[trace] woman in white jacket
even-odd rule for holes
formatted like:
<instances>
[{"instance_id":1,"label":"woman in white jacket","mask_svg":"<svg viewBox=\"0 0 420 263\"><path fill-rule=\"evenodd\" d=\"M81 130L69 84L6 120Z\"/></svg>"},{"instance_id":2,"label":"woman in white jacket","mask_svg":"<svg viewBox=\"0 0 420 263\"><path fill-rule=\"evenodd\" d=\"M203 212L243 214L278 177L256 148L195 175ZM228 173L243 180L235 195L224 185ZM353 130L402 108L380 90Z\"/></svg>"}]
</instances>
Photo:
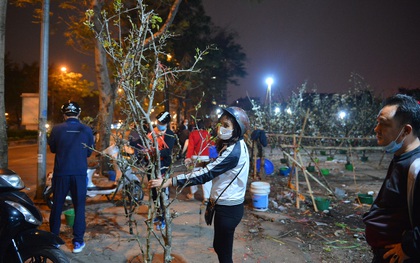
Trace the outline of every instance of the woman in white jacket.
<instances>
[{"instance_id":1,"label":"woman in white jacket","mask_svg":"<svg viewBox=\"0 0 420 263\"><path fill-rule=\"evenodd\" d=\"M203 184L209 181L213 182L210 197L213 201L218 198L215 208L214 225L214 235L213 246L218 256L219 262L224 263L228 263L233 262L232 257L234 233L244 214L244 202L249 170L249 154L246 144L242 138L249 126L249 120L247 115L243 109L236 107L228 107L223 113L219 119L218 138L216 142L216 146L220 156L213 162L201 169L188 174L181 174L164 182L163 179L149 180L149 187L153 188L158 187L179 186L187 186Z\"/></svg>"}]
</instances>

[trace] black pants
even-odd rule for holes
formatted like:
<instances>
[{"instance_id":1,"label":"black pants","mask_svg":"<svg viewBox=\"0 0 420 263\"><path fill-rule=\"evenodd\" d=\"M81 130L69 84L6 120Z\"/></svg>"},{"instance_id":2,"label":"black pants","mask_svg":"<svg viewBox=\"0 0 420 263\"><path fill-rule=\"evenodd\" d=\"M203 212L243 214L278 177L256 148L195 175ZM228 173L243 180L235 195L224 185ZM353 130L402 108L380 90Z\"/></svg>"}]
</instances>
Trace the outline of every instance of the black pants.
<instances>
[{"instance_id":1,"label":"black pants","mask_svg":"<svg viewBox=\"0 0 420 263\"><path fill-rule=\"evenodd\" d=\"M232 263L234 233L237 226L240 222L243 216L244 212L244 204L230 206L216 205L215 209L214 226L214 235L213 246L218 257L220 263Z\"/></svg>"},{"instance_id":2,"label":"black pants","mask_svg":"<svg viewBox=\"0 0 420 263\"><path fill-rule=\"evenodd\" d=\"M73 228L73 243L76 242L80 243L84 242L84 236L86 229L85 210L87 187L87 179L86 175L74 176L60 176L56 175L52 178L53 200L53 204L50 215L50 231L58 236L60 232L61 220L61 215L67 193L70 192L75 213L75 218Z\"/></svg>"}]
</instances>

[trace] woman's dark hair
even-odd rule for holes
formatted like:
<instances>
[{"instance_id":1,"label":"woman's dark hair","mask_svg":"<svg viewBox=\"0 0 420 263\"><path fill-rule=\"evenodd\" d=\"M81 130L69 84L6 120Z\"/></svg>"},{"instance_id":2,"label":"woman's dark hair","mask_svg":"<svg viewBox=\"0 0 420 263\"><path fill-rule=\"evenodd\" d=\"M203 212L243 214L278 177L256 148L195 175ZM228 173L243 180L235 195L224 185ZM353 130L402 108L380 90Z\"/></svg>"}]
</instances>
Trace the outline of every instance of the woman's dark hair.
<instances>
[{"instance_id":1,"label":"woman's dark hair","mask_svg":"<svg viewBox=\"0 0 420 263\"><path fill-rule=\"evenodd\" d=\"M236 143L240 138L241 134L241 129L235 118L232 115L225 112L226 113L223 113L219 119L219 121L224 117L226 117L231 121L233 125L233 129L232 136L229 140L222 140L218 138L216 142L216 146L218 153L219 151L219 155L221 154L221 150L226 146L227 147L231 145Z\"/></svg>"},{"instance_id":2,"label":"woman's dark hair","mask_svg":"<svg viewBox=\"0 0 420 263\"><path fill-rule=\"evenodd\" d=\"M205 129L205 125L203 120L198 120L197 123L197 128L201 130L201 129Z\"/></svg>"}]
</instances>

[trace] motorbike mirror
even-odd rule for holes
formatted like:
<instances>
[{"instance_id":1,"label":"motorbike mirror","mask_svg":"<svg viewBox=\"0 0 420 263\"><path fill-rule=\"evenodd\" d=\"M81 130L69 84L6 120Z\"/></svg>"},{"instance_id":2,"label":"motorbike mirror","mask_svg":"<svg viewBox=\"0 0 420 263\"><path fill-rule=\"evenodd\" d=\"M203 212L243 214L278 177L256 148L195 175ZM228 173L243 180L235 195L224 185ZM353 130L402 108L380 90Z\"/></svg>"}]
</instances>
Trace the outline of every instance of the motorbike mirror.
<instances>
[{"instance_id":1,"label":"motorbike mirror","mask_svg":"<svg viewBox=\"0 0 420 263\"><path fill-rule=\"evenodd\" d=\"M13 175L0 175L0 188L10 188L19 189L19 190L24 188L24 184L19 175L15 174L11 174Z\"/></svg>"}]
</instances>

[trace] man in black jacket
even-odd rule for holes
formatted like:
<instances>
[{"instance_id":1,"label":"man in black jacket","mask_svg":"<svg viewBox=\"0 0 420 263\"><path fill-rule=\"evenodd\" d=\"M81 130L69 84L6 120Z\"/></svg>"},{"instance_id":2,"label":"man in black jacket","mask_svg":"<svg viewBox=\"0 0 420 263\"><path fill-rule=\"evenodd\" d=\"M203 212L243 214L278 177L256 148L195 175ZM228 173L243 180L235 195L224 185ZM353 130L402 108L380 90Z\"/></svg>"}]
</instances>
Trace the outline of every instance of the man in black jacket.
<instances>
[{"instance_id":1,"label":"man in black jacket","mask_svg":"<svg viewBox=\"0 0 420 263\"><path fill-rule=\"evenodd\" d=\"M372 263L392 262L407 263L420 262L420 183L417 175L420 170L420 142L418 137L420 133L420 107L417 101L408 96L399 94L386 100L384 105L377 117L377 124L375 128L378 144L385 147L385 151L395 154L389 166L385 180L369 212L364 215L363 220L366 225L366 240L371 247L374 255Z\"/></svg>"}]
</instances>

